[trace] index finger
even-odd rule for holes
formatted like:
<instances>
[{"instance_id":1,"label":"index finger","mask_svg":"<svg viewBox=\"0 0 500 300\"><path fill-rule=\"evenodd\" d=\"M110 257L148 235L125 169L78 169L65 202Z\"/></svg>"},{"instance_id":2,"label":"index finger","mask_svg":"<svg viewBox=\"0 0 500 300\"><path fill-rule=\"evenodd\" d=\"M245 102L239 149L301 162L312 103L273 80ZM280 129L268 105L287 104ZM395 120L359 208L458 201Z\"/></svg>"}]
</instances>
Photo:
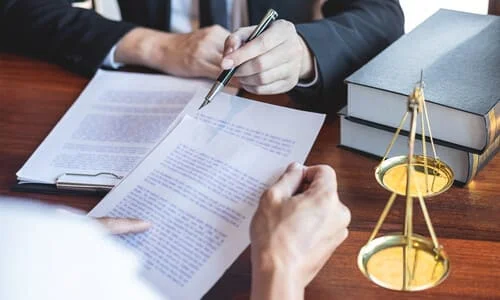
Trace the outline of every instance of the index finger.
<instances>
[{"instance_id":1,"label":"index finger","mask_svg":"<svg viewBox=\"0 0 500 300\"><path fill-rule=\"evenodd\" d=\"M227 69L233 67L238 66L271 50L286 41L287 37L286 33L288 32L285 27L287 23L283 23L278 20L274 23L265 31L260 35L251 41L245 44L241 47L228 54L224 58L223 68ZM232 67L228 62L232 62ZM244 32L248 34L248 31ZM238 35L238 32L234 33Z\"/></svg>"},{"instance_id":2,"label":"index finger","mask_svg":"<svg viewBox=\"0 0 500 300\"><path fill-rule=\"evenodd\" d=\"M325 189L323 188L331 189L336 192L337 188L337 181L335 172L330 166L324 165L318 165L312 166L306 168L304 172L304 176L309 185L308 189L316 189L320 188Z\"/></svg>"},{"instance_id":3,"label":"index finger","mask_svg":"<svg viewBox=\"0 0 500 300\"><path fill-rule=\"evenodd\" d=\"M143 220L130 218L120 218L104 217L96 218L96 220L102 224L112 234L138 233L143 232L147 230L151 227L151 223Z\"/></svg>"}]
</instances>

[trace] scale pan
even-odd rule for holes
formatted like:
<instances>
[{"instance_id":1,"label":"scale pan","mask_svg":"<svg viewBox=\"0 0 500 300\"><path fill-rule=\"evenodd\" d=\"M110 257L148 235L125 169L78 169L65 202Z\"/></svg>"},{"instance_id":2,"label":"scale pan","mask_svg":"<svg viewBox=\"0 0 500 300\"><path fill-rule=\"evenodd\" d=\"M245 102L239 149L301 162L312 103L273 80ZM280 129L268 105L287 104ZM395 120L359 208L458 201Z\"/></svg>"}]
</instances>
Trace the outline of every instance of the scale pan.
<instances>
[{"instance_id":1,"label":"scale pan","mask_svg":"<svg viewBox=\"0 0 500 300\"><path fill-rule=\"evenodd\" d=\"M410 196L418 198L417 185L423 197L428 197L437 195L446 191L453 184L454 178L453 172L449 166L440 160L429 157L415 155L412 164L414 168L414 177L410 186ZM399 195L406 196L406 185L408 157L404 155L390 158L382 162L375 170L375 177L381 186L390 191ZM426 171L425 165L427 165L427 176Z\"/></svg>"},{"instance_id":2,"label":"scale pan","mask_svg":"<svg viewBox=\"0 0 500 300\"><path fill-rule=\"evenodd\" d=\"M364 275L373 282L382 287L393 290L404 291L418 291L427 289L439 285L448 276L450 268L450 264L446 253L442 250L435 249L432 242L428 239L418 235L412 236L412 247L409 251L408 262L409 278L407 287L404 286L404 278L403 271L404 261L403 254L406 250L406 239L404 235L398 234L393 234L374 239L362 248L358 256L358 266Z\"/></svg>"}]
</instances>

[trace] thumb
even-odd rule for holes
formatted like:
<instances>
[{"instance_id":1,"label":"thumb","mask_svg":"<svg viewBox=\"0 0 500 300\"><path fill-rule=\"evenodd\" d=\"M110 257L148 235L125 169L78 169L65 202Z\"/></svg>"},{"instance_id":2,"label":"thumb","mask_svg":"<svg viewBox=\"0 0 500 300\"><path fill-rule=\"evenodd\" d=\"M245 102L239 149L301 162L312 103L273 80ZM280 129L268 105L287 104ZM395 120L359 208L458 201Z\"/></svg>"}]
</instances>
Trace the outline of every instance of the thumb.
<instances>
[{"instance_id":1,"label":"thumb","mask_svg":"<svg viewBox=\"0 0 500 300\"><path fill-rule=\"evenodd\" d=\"M284 173L278 180L270 189L275 193L275 196L282 199L292 197L300 187L304 177L304 166L297 163L293 163L289 165Z\"/></svg>"},{"instance_id":2,"label":"thumb","mask_svg":"<svg viewBox=\"0 0 500 300\"><path fill-rule=\"evenodd\" d=\"M151 227L151 223L139 219L127 218L118 218L104 217L96 218L96 220L104 226L110 233L115 234L137 233L142 232L147 230Z\"/></svg>"}]
</instances>

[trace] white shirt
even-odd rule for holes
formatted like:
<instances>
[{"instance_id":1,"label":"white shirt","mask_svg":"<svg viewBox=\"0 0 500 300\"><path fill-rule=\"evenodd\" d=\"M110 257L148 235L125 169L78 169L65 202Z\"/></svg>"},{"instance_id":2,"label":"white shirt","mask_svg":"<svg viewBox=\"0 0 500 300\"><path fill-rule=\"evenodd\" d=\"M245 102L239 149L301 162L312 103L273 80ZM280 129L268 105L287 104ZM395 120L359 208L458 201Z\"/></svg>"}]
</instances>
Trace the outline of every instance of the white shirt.
<instances>
[{"instance_id":1,"label":"white shirt","mask_svg":"<svg viewBox=\"0 0 500 300\"><path fill-rule=\"evenodd\" d=\"M100 225L83 215L79 215L40 203L0 198L0 300L11 300L37 299L42 300L134 299L149 300L162 298L155 290L141 275L142 265L136 255L108 235Z\"/></svg>"},{"instance_id":2,"label":"white shirt","mask_svg":"<svg viewBox=\"0 0 500 300\"><path fill-rule=\"evenodd\" d=\"M173 33L188 33L199 28L199 0L193 0L189 1L183 0L171 0L171 19L170 28ZM228 24L229 31L234 31L243 26L248 26L249 22L248 17L248 9L246 0L226 0L226 7L228 12Z\"/></svg>"}]
</instances>

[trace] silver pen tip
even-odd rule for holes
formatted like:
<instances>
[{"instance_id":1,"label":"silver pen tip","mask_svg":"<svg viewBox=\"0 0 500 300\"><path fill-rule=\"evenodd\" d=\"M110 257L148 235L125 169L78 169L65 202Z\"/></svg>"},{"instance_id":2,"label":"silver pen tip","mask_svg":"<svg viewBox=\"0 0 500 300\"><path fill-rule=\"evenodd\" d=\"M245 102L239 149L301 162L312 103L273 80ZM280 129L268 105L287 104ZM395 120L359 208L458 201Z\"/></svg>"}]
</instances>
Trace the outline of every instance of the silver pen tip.
<instances>
[{"instance_id":1,"label":"silver pen tip","mask_svg":"<svg viewBox=\"0 0 500 300\"><path fill-rule=\"evenodd\" d=\"M216 81L206 96L203 102L199 108L200 109L210 103L211 101L218 92L224 88L224 86L221 82L217 81Z\"/></svg>"},{"instance_id":2,"label":"silver pen tip","mask_svg":"<svg viewBox=\"0 0 500 300\"><path fill-rule=\"evenodd\" d=\"M209 99L205 98L203 102L199 108L200 109L207 105L210 101Z\"/></svg>"}]
</instances>

